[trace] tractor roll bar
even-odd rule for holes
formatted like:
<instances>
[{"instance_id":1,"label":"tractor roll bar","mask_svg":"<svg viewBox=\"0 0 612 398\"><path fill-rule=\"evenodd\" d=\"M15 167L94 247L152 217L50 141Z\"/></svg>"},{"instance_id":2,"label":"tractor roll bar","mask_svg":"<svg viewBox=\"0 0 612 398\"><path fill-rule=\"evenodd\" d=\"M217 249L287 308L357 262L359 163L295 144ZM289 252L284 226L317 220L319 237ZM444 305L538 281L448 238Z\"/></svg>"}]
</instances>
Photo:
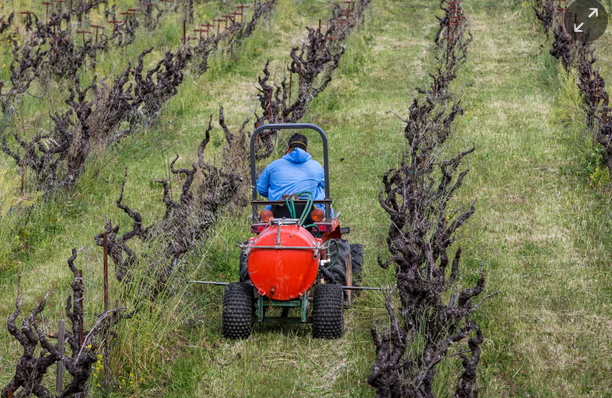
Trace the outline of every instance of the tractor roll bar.
<instances>
[{"instance_id":1,"label":"tractor roll bar","mask_svg":"<svg viewBox=\"0 0 612 398\"><path fill-rule=\"evenodd\" d=\"M304 129L309 129L318 132L321 137L323 145L324 164L325 194L325 201L329 200L331 203L329 183L329 169L328 146L327 136L321 127L308 123L282 123L278 124L266 124L259 127L255 130L251 136L250 141L251 170L252 190L252 200L253 216L257 217L257 197L258 193L256 187L256 165L255 142L257 135L266 130ZM331 214L330 203L325 203L325 215Z\"/></svg>"}]
</instances>

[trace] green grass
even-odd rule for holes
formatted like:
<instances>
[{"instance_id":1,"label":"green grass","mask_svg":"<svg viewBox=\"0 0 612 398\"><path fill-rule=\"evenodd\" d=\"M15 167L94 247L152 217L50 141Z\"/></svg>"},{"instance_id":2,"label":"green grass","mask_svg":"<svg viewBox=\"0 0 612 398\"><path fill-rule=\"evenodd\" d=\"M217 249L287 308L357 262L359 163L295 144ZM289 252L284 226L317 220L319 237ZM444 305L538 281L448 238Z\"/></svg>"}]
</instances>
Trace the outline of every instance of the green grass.
<instances>
[{"instance_id":1,"label":"green grass","mask_svg":"<svg viewBox=\"0 0 612 398\"><path fill-rule=\"evenodd\" d=\"M603 36L596 40L593 44L597 50L596 54L598 59L598 63L601 68L601 73L607 83L607 89L608 93L612 92L612 68L609 67L612 61L612 31L611 27L612 23L612 2L609 0L604 0L600 2L606 9L609 15L610 20L606 31Z\"/></svg>"},{"instance_id":2,"label":"green grass","mask_svg":"<svg viewBox=\"0 0 612 398\"><path fill-rule=\"evenodd\" d=\"M575 117L584 118L571 102L573 83L548 53L549 43L539 31L530 10L504 3L488 8L480 1L469 1L468 15L473 15L475 38L468 64L460 77L461 95L468 110L456 137L459 141L474 142L478 149L471 159L472 171L462 195L477 198L477 213L463 232L471 260L485 265L489 291L500 290L501 296L491 299L478 316L487 338L484 344L483 366L480 371L484 397L608 396L611 391L604 375L610 371L609 362L604 359L611 333L607 324L612 310L606 298L610 290L610 273L606 265L610 244L605 237L610 228L608 192L594 190L590 184L589 171L581 167L590 148L590 137L584 137L583 126ZM502 17L505 24L496 23Z\"/></svg>"},{"instance_id":3,"label":"green grass","mask_svg":"<svg viewBox=\"0 0 612 398\"><path fill-rule=\"evenodd\" d=\"M471 171L454 205L463 206L477 199L477 214L460 230L465 270L460 285L471 285L482 264L487 276L487 293L500 290L476 315L486 337L479 374L482 397L599 397L612 395L608 380L610 370L610 251L611 205L607 183L593 178L598 162L593 160L590 137L585 136L571 76L561 72L531 10L514 1L465 0L474 38L468 60L453 88L466 110L447 149L452 152L475 143L478 150L469 158ZM347 335L338 341L313 341L307 327L256 327L253 337L243 342L225 341L220 335L222 288L182 284L189 278L235 281L239 254L236 242L249 236L246 215L225 214L206 243L186 257L170 294L120 325L111 363L117 384L109 390L93 385L94 396L299 397L374 397L366 380L375 354L369 331L376 320L382 328L387 321L381 293L364 293L346 315ZM91 242L108 216L127 230L130 222L115 206L125 167L130 167L125 202L142 212L146 223L162 216L161 188L150 180L167 176L166 164L177 153L181 154L180 167L190 164L209 117L223 104L230 128L236 129L256 107L254 84L267 58L279 75L291 46L300 42L305 26L329 15L329 3L312 0L296 1L282 0L273 19L262 27L230 58L216 57L209 72L199 78L188 73L178 95L167 103L157 124L136 133L108 151L93 157L75 188L26 211L25 207L0 221L1 275L0 319L12 312L17 272L21 272L27 310L50 289L54 290L45 317L49 330L61 316L70 278L65 262L71 248L86 246L76 262L86 276L88 325L101 310L101 250ZM386 286L393 282L392 273L380 270L375 263L378 253L384 254L388 219L376 201L383 172L396 164L405 145L401 121L387 111L405 115L414 94L413 88L427 81L437 5L423 0L412 3L380 0L367 12L366 25L351 36L342 62L327 90L313 102L303 121L320 124L330 136L331 190L343 224L351 226L350 240L365 244L365 284ZM0 386L10 379L19 348L5 330L0 330ZM1 196L2 208L15 201L19 183L14 166L3 154L0 158L0 181L10 183L10 196ZM437 390L440 396L449 396L458 361L442 364ZM36 124L36 102L24 98L22 123ZM609 31L598 45L604 77L610 76L607 47ZM126 58L119 58L107 66L121 71ZM112 281L113 300L119 300L119 287ZM212 142L221 145L221 134L217 129ZM56 96L48 104L62 103Z\"/></svg>"}]
</instances>

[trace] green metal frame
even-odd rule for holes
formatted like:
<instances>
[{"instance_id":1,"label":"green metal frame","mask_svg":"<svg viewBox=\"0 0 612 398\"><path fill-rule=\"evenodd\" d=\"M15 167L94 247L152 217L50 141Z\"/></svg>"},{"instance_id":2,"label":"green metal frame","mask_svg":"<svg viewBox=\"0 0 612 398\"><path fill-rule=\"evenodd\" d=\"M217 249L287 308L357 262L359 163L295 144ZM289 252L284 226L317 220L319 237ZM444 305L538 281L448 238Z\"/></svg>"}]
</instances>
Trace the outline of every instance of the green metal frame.
<instances>
[{"instance_id":1,"label":"green metal frame","mask_svg":"<svg viewBox=\"0 0 612 398\"><path fill-rule=\"evenodd\" d=\"M300 299L283 301L275 300L269 298L262 295L259 295L257 303L257 322L274 323L280 322L285 323L308 323L312 322L312 318L308 317L308 294L304 294ZM285 307L294 308L301 307L301 317L265 317L265 307Z\"/></svg>"}]
</instances>

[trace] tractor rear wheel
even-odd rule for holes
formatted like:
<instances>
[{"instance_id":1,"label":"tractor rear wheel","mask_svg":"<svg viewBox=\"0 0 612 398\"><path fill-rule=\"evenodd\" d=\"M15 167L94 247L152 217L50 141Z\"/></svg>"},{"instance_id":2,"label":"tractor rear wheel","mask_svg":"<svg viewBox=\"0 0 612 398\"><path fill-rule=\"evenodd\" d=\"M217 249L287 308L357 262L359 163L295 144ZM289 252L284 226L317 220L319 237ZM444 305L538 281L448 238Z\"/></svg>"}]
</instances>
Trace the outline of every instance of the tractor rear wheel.
<instances>
[{"instance_id":1,"label":"tractor rear wheel","mask_svg":"<svg viewBox=\"0 0 612 398\"><path fill-rule=\"evenodd\" d=\"M227 285L224 293L222 323L223 333L224 337L232 339L245 339L249 337L251 333L253 325L253 288L251 284L238 282L239 283L231 283Z\"/></svg>"},{"instance_id":2,"label":"tractor rear wheel","mask_svg":"<svg viewBox=\"0 0 612 398\"><path fill-rule=\"evenodd\" d=\"M245 255L245 249L242 249L241 252L240 257L239 278L240 282L250 282L250 277L248 271L248 256Z\"/></svg>"},{"instance_id":3,"label":"tractor rear wheel","mask_svg":"<svg viewBox=\"0 0 612 398\"><path fill-rule=\"evenodd\" d=\"M314 287L313 316L313 322L312 333L314 338L334 339L341 338L344 332L344 319L343 315L344 299L343 289L340 285L334 284L319 284Z\"/></svg>"},{"instance_id":4,"label":"tractor rear wheel","mask_svg":"<svg viewBox=\"0 0 612 398\"><path fill-rule=\"evenodd\" d=\"M352 277L353 286L357 286L361 285L362 280L363 264L363 244L350 244L351 259Z\"/></svg>"},{"instance_id":5,"label":"tractor rear wheel","mask_svg":"<svg viewBox=\"0 0 612 398\"><path fill-rule=\"evenodd\" d=\"M326 278L326 282L331 284L332 283L346 286L352 281L347 280L346 261L351 252L350 244L344 239L335 239L330 241L330 247L329 249L331 262L329 270L335 279Z\"/></svg>"},{"instance_id":6,"label":"tractor rear wheel","mask_svg":"<svg viewBox=\"0 0 612 398\"><path fill-rule=\"evenodd\" d=\"M333 275L335 280L326 279L326 283L335 283L348 286L351 281L351 286L359 286L362 280L363 262L363 245L359 244L350 244L346 239L335 239L333 243L330 243L330 256L332 263L330 267L331 274ZM347 274L347 259L350 255L351 271L352 281Z\"/></svg>"}]
</instances>

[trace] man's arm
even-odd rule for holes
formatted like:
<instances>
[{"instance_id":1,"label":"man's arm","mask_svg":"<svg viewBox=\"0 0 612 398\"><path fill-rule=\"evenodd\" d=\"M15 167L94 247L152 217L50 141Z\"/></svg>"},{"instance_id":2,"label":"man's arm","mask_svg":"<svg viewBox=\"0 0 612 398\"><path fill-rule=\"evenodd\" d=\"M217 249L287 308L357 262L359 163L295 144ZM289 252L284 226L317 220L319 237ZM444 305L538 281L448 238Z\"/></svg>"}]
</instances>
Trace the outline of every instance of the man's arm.
<instances>
[{"instance_id":1,"label":"man's arm","mask_svg":"<svg viewBox=\"0 0 612 398\"><path fill-rule=\"evenodd\" d=\"M266 167L257 180L256 185L257 190L260 195L268 199L269 189L270 167Z\"/></svg>"},{"instance_id":2,"label":"man's arm","mask_svg":"<svg viewBox=\"0 0 612 398\"><path fill-rule=\"evenodd\" d=\"M325 179L325 175L323 167L319 165L320 170L319 173L320 176L319 181L319 185L323 190L325 187L326 182Z\"/></svg>"}]
</instances>

